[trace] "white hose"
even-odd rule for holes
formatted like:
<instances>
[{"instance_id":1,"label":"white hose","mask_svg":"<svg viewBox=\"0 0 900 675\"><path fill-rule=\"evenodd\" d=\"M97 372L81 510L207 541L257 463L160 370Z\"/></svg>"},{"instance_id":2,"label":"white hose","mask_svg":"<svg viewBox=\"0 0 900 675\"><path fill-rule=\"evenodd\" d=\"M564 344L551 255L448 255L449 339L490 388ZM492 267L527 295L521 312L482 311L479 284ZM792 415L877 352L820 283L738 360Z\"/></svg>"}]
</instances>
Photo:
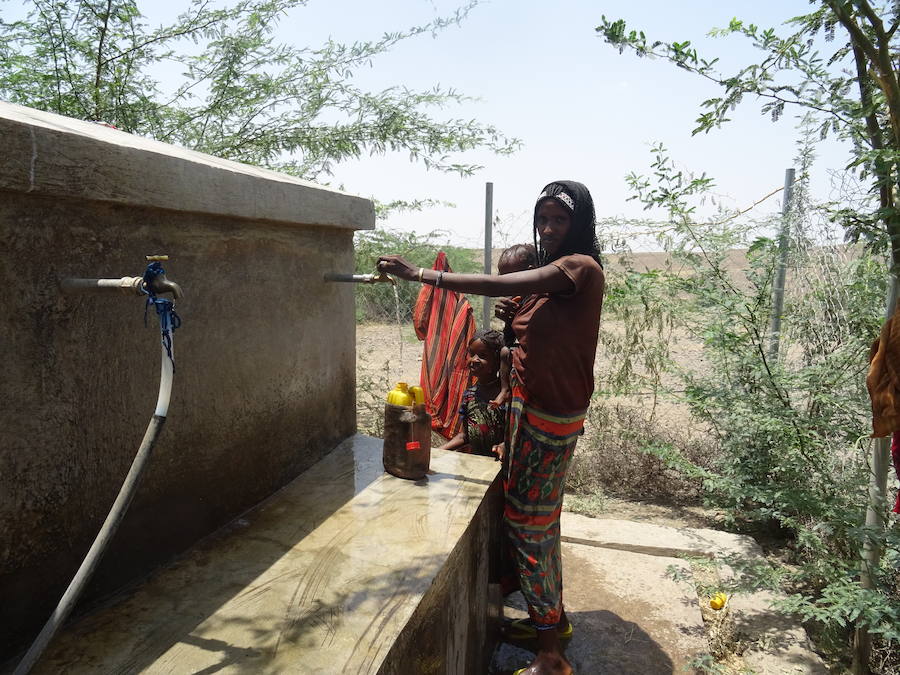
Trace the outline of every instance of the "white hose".
<instances>
[{"instance_id":1,"label":"white hose","mask_svg":"<svg viewBox=\"0 0 900 675\"><path fill-rule=\"evenodd\" d=\"M151 455L152 450L165 422L172 389L173 377L173 362L163 342L161 349L162 354L159 393L156 410L149 424L137 453L113 505L91 547L54 611L15 670L13 675L26 675L37 662L56 633L66 620L108 546L136 492L143 471ZM172 330L168 338L172 340Z\"/></svg>"},{"instance_id":2,"label":"white hose","mask_svg":"<svg viewBox=\"0 0 900 675\"><path fill-rule=\"evenodd\" d=\"M162 357L160 382L159 391L155 415L166 418L169 405L172 388L174 367L173 361L174 357L174 332L170 331L169 335L171 355L171 359L167 351L165 344L161 345Z\"/></svg>"}]
</instances>

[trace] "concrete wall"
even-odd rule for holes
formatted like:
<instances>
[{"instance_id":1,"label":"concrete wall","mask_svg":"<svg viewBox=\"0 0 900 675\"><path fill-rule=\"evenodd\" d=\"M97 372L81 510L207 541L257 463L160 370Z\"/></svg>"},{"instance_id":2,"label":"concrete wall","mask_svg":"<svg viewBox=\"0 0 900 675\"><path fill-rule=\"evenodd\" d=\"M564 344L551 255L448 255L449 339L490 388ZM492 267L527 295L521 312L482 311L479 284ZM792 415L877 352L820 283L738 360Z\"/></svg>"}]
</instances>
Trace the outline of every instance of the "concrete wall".
<instances>
[{"instance_id":1,"label":"concrete wall","mask_svg":"<svg viewBox=\"0 0 900 675\"><path fill-rule=\"evenodd\" d=\"M379 670L377 675L465 675L488 672L494 648L500 637L501 590L499 585L501 548L505 541L502 531L503 491L499 476L490 485L477 511L403 630L397 638Z\"/></svg>"},{"instance_id":2,"label":"concrete wall","mask_svg":"<svg viewBox=\"0 0 900 675\"><path fill-rule=\"evenodd\" d=\"M0 251L0 361L0 598L0 653L14 649L36 632L64 590L103 521L129 467L154 408L159 380L159 330L153 315L145 329L143 300L132 296L62 296L58 289L61 278L140 276L148 253L168 253L167 275L182 285L187 296L176 304L184 324L175 334L176 374L168 420L132 506L86 594L85 605L146 572L280 488L355 430L355 330L352 286L322 282L325 272L352 271L352 230L374 226L372 202L274 173L206 156L87 123L0 103Z\"/></svg>"}]
</instances>

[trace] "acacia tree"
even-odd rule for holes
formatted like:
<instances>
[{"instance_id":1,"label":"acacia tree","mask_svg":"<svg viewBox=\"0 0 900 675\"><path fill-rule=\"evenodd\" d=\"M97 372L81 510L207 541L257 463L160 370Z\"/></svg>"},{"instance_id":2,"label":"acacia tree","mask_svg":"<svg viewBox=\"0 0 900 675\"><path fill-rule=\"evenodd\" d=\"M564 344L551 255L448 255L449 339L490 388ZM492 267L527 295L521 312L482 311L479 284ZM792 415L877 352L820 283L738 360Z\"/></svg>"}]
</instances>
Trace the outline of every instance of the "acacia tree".
<instances>
[{"instance_id":1,"label":"acacia tree","mask_svg":"<svg viewBox=\"0 0 900 675\"><path fill-rule=\"evenodd\" d=\"M371 153L403 151L429 168L469 174L479 167L455 161L453 154L480 147L504 154L516 150L519 141L505 137L495 127L469 120L435 118L428 111L466 100L460 93L439 87L426 91L413 91L397 85L377 92L364 90L353 83L354 72L401 42L429 32L433 34L464 19L477 0L427 24L387 34L377 40L343 44L330 40L316 47L279 44L272 33L289 12L306 4L306 0L241 0L227 7L213 7L209 0L191 0L187 10L172 23L151 29L135 0L30 0L27 19L0 23L0 99L82 119L109 123L121 129L230 159L270 167L309 179L328 173L334 162ZM162 63L178 66L182 73L176 81L160 82Z\"/></svg>"},{"instance_id":2,"label":"acacia tree","mask_svg":"<svg viewBox=\"0 0 900 675\"><path fill-rule=\"evenodd\" d=\"M788 36L779 36L775 31L733 19L727 28L712 31L713 35L742 34L764 54L760 61L725 75L717 69L718 59L702 59L689 42L648 41L643 32L626 29L625 21L603 19L596 32L621 51L629 48L641 56L663 57L683 69L717 83L724 89L724 95L705 100L694 133L706 132L728 121L727 115L750 93L763 101L762 110L777 121L787 105L813 110L818 116L822 138L831 132L851 141L856 152L852 166L871 178L872 191L877 197L877 206L866 212L845 210L837 213L852 240L862 239L875 246L890 247L893 273L900 271L900 211L895 207L896 191L900 185L900 83L897 56L900 4L892 2L876 7L866 0L819 0L811 13L795 17L785 23L794 30ZM835 45L830 54L820 54L820 38ZM838 28L842 28L842 39L838 41Z\"/></svg>"}]
</instances>

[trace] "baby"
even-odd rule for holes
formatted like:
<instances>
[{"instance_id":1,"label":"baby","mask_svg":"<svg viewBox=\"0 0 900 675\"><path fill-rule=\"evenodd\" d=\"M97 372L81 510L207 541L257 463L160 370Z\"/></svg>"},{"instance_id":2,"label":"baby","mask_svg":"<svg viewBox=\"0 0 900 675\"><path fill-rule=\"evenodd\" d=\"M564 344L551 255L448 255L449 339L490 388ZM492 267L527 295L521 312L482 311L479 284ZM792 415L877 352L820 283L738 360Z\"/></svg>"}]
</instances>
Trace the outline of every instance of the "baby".
<instances>
[{"instance_id":1,"label":"baby","mask_svg":"<svg viewBox=\"0 0 900 675\"><path fill-rule=\"evenodd\" d=\"M533 268L537 265L537 254L534 246L529 244L516 244L506 249L502 252L498 261L498 273L502 275L522 271ZM511 350L517 342L511 326L512 321L510 319L505 321L503 333L504 345L500 353L500 393L489 404L494 407L500 407L505 405L510 397ZM522 300L521 296L516 296L511 299L520 304Z\"/></svg>"}]
</instances>

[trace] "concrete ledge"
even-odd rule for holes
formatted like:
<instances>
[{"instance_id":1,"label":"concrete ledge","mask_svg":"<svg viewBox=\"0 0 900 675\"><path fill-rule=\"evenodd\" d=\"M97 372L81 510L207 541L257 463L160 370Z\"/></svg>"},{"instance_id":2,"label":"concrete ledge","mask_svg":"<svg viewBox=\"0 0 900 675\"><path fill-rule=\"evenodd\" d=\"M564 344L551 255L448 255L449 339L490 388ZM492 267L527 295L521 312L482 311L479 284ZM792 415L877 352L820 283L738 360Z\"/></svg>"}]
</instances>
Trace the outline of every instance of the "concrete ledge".
<instances>
[{"instance_id":1,"label":"concrete ledge","mask_svg":"<svg viewBox=\"0 0 900 675\"><path fill-rule=\"evenodd\" d=\"M117 204L287 223L371 230L375 224L374 208L371 200L351 195L276 172L211 156L91 123L0 101L0 135L4 144L4 161L0 163L0 189L64 198L83 199Z\"/></svg>"},{"instance_id":2,"label":"concrete ledge","mask_svg":"<svg viewBox=\"0 0 900 675\"><path fill-rule=\"evenodd\" d=\"M52 645L34 673L241 672L344 673L479 673L487 670L499 606L499 589L489 589L491 528L499 523L501 498L497 477L498 465L488 458L434 450L431 475L414 483L382 473L380 440L359 435L344 443L277 494L148 579L145 583L68 626Z\"/></svg>"},{"instance_id":3,"label":"concrete ledge","mask_svg":"<svg viewBox=\"0 0 900 675\"><path fill-rule=\"evenodd\" d=\"M564 511L561 518L562 539L568 542L660 556L691 555L713 557L724 553L750 557L762 557L762 550L751 537L708 529L685 529L614 519L597 519Z\"/></svg>"},{"instance_id":4,"label":"concrete ledge","mask_svg":"<svg viewBox=\"0 0 900 675\"><path fill-rule=\"evenodd\" d=\"M296 478L357 429L354 285L325 283L325 274L353 271L353 229L373 226L372 202L280 174L196 153L97 125L0 102L0 247L4 310L0 319L0 359L5 365L0 392L0 659L6 658L42 626L80 564L121 486L155 405L160 369L159 335L155 316L143 326L144 299L119 295L61 295L60 282L67 278L140 276L148 253L170 254L166 273L186 291L176 308L185 323L175 336L177 367L168 420L128 513L82 599L85 607L173 558Z\"/></svg>"}]
</instances>

